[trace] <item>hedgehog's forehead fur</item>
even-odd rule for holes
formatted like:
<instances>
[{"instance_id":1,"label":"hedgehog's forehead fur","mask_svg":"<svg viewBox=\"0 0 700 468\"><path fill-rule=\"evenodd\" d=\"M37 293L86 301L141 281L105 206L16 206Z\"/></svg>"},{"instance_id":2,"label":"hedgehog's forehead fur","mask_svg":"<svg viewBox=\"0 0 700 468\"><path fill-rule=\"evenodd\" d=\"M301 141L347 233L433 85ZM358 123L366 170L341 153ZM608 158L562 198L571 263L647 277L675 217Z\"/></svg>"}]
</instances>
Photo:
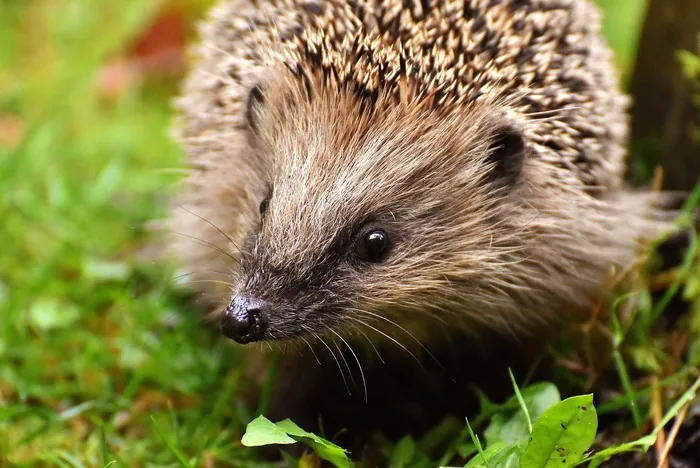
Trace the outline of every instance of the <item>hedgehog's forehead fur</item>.
<instances>
[{"instance_id":1,"label":"hedgehog's forehead fur","mask_svg":"<svg viewBox=\"0 0 700 468\"><path fill-rule=\"evenodd\" d=\"M331 92L317 81L299 86L288 79L270 86L270 91L263 99L264 104L255 110L254 149L265 162L269 187L274 197L269 216L271 220L294 213L286 222L286 232L301 224L317 224L314 218L328 219L328 224L344 225L339 220L367 218L377 213L406 209L415 210L417 202L427 203L433 211L442 201L426 199L426 189L442 200L485 191L484 183L494 166L489 160L494 142L504 133L518 133L517 123L491 105L472 103L455 112L435 109L423 99L404 105L396 103L391 91L379 93L370 104L352 92ZM496 199L490 192L487 198Z\"/></svg>"},{"instance_id":2,"label":"hedgehog's forehead fur","mask_svg":"<svg viewBox=\"0 0 700 468\"><path fill-rule=\"evenodd\" d=\"M627 267L637 256L641 238L654 236L666 225L650 220L647 198L623 191L626 98L619 92L610 52L600 39L598 10L586 0L234 0L221 3L203 29L202 59L187 81L180 108L179 136L190 156L194 168L180 203L189 210L175 210L174 231L206 241L202 246L181 238L175 245L185 262L195 270L194 279L209 281L211 272L234 271L228 288L207 282L206 290L217 304L226 304L238 292L264 296L272 305L268 338L285 338L356 325L352 320L370 320L365 312L389 318L424 336L443 322L450 328L469 329L477 322L503 331L524 328L586 310L603 290L611 266ZM369 265L354 263L348 253L360 227L369 222L380 224L392 238L392 250L384 262ZM514 168L493 157L504 135L515 135ZM371 326L388 332L394 329L377 318ZM210 245L232 252L235 262L211 249ZM261 218L258 205L271 194L268 208Z\"/></svg>"}]
</instances>

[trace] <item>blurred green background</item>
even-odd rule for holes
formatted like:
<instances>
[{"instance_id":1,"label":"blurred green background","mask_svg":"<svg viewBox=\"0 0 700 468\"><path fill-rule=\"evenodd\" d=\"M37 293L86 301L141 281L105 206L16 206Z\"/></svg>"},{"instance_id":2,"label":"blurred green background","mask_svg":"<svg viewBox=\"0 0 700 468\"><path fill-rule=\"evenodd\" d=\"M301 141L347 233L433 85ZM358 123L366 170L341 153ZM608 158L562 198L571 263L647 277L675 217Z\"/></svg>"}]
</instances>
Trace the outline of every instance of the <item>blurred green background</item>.
<instances>
[{"instance_id":1,"label":"blurred green background","mask_svg":"<svg viewBox=\"0 0 700 468\"><path fill-rule=\"evenodd\" d=\"M115 459L124 466L173 466L185 459L194 466L247 466L249 454L237 442L253 412L231 397L237 385L236 354L224 343L199 325L197 312L173 286L173 267L136 262L135 254L145 241L145 223L164 215L164 201L181 175L184 156L169 136L171 97L176 93L187 57L182 44L192 38L193 24L211 4L210 0L157 1L153 0L0 0L0 305L0 466L22 465L103 466ZM606 12L605 29L623 73L629 76L645 2L641 0L600 0Z\"/></svg>"}]
</instances>

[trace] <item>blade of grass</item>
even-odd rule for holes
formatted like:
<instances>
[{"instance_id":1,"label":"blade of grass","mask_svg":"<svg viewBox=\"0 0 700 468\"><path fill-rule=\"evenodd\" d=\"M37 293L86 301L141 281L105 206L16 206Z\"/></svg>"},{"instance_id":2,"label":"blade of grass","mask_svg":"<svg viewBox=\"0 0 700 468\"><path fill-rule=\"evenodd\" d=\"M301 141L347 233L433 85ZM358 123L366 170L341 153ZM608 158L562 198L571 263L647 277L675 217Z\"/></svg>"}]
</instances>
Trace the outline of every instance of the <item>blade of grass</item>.
<instances>
[{"instance_id":1,"label":"blade of grass","mask_svg":"<svg viewBox=\"0 0 700 468\"><path fill-rule=\"evenodd\" d=\"M180 445L182 443L180 437L180 431L176 415L173 408L172 402L168 399L166 403L167 411L168 415L170 419L170 423L173 430L176 445Z\"/></svg>"},{"instance_id":2,"label":"blade of grass","mask_svg":"<svg viewBox=\"0 0 700 468\"><path fill-rule=\"evenodd\" d=\"M700 182L695 187L693 191L684 204L682 210L685 214L691 216L691 220L694 212L700 205Z\"/></svg>"},{"instance_id":3,"label":"blade of grass","mask_svg":"<svg viewBox=\"0 0 700 468\"><path fill-rule=\"evenodd\" d=\"M628 396L626 395L623 397L616 397L607 402L600 405L597 409L597 413L600 415L614 412L628 404ZM659 386L664 387L673 384L692 373L696 370L690 367L686 367L672 376L659 381ZM639 390L633 392L633 396L635 400L639 400L643 398L649 398L652 390L650 387Z\"/></svg>"},{"instance_id":4,"label":"blade of grass","mask_svg":"<svg viewBox=\"0 0 700 468\"><path fill-rule=\"evenodd\" d=\"M473 443L476 447L479 454L482 458L487 468L490 468L488 461L485 455L482 447L478 437L473 431L469 422L469 418L465 418L468 431Z\"/></svg>"},{"instance_id":5,"label":"blade of grass","mask_svg":"<svg viewBox=\"0 0 700 468\"><path fill-rule=\"evenodd\" d=\"M85 466L82 462L69 453L64 451L60 451L59 453L59 457L63 460L65 461L75 468L84 468Z\"/></svg>"},{"instance_id":6,"label":"blade of grass","mask_svg":"<svg viewBox=\"0 0 700 468\"><path fill-rule=\"evenodd\" d=\"M525 415L527 421L529 433L532 433L532 424L530 415L521 393L511 369L509 367L509 374L516 396L521 408Z\"/></svg>"},{"instance_id":7,"label":"blade of grass","mask_svg":"<svg viewBox=\"0 0 700 468\"><path fill-rule=\"evenodd\" d=\"M636 428L641 430L642 421L635 399L634 390L625 364L619 349L624 337L623 331L615 313L610 314L613 327L614 337L613 361L626 395Z\"/></svg>"},{"instance_id":8,"label":"blade of grass","mask_svg":"<svg viewBox=\"0 0 700 468\"><path fill-rule=\"evenodd\" d=\"M651 317L651 323L656 322L663 313L666 308L676 295L684 283L695 261L697 250L697 234L695 230L691 228L690 233L690 244L684 255L683 261L673 282L665 292L661 299L654 308Z\"/></svg>"},{"instance_id":9,"label":"blade of grass","mask_svg":"<svg viewBox=\"0 0 700 468\"><path fill-rule=\"evenodd\" d=\"M40 457L40 459L46 462L50 462L53 464L62 468L76 468L74 465L70 464L62 459L60 455L51 454Z\"/></svg>"},{"instance_id":10,"label":"blade of grass","mask_svg":"<svg viewBox=\"0 0 700 468\"><path fill-rule=\"evenodd\" d=\"M104 426L104 422L100 421L100 438L102 455L103 463L103 467L110 465L109 456L109 452L107 444L105 427Z\"/></svg>"},{"instance_id":11,"label":"blade of grass","mask_svg":"<svg viewBox=\"0 0 700 468\"><path fill-rule=\"evenodd\" d=\"M191 466L182 453L172 442L165 434L153 415L151 415L150 418L155 429L161 439L165 444L170 451L177 459L182 467L187 468L192 468Z\"/></svg>"}]
</instances>

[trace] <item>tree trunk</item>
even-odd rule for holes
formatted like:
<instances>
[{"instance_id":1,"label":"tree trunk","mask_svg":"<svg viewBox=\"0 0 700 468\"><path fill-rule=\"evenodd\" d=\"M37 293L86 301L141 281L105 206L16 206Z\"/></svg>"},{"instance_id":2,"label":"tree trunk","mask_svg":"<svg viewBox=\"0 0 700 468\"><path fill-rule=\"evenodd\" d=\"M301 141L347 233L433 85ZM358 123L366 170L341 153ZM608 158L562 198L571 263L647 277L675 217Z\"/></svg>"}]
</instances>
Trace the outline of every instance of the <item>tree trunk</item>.
<instances>
[{"instance_id":1,"label":"tree trunk","mask_svg":"<svg viewBox=\"0 0 700 468\"><path fill-rule=\"evenodd\" d=\"M693 188L700 178L700 143L693 140L692 131L700 125L700 111L692 98L697 89L697 83L685 75L678 57L678 51L683 50L695 53L699 52L700 16L700 0L650 0L639 48L631 89L634 100L632 134L635 152L647 168L660 163L664 170L664 188L676 190L688 190Z\"/></svg>"}]
</instances>

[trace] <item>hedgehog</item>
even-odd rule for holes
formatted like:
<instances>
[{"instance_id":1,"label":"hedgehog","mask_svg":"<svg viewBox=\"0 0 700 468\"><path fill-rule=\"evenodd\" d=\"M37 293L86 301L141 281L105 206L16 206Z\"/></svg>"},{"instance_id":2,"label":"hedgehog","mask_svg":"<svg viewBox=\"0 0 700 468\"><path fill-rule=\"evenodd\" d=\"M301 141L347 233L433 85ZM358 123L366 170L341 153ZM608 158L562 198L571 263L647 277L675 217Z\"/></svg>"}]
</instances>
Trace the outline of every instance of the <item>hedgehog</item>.
<instances>
[{"instance_id":1,"label":"hedgehog","mask_svg":"<svg viewBox=\"0 0 700 468\"><path fill-rule=\"evenodd\" d=\"M414 378L406 369L435 363L449 375L448 383L464 379L468 365L489 366L464 350L468 345L499 350L507 343L518 343L514 356L527 353L526 342L538 343L564 323L581 318L608 294L611 276L632 266L648 242L669 229L654 208L655 193L628 188L624 181L628 99L621 91L611 52L600 33L600 11L587 0L229 0L219 4L203 24L195 63L177 105L179 116L176 135L188 154L190 170L172 213L172 251L190 272L191 284L204 296L223 335L239 343L275 344L286 360L273 406L281 417L312 411L311 422L344 393L322 390L333 372L375 414L383 403L372 397L373 378L396 377L390 396L438 379L432 371ZM344 403L341 424L351 424L355 406ZM440 384L432 400L441 400L447 384ZM250 356L264 356L263 348L253 347Z\"/></svg>"}]
</instances>

